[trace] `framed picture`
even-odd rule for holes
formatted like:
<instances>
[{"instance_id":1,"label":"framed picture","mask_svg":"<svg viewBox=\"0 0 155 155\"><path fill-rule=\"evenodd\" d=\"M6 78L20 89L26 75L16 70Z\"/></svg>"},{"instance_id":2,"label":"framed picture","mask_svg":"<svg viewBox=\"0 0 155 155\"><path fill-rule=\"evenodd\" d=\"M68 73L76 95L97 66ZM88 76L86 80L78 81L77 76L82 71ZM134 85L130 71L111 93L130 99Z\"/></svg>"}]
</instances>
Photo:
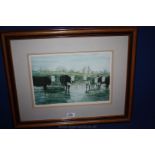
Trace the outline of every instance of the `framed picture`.
<instances>
[{"instance_id":1,"label":"framed picture","mask_svg":"<svg viewBox=\"0 0 155 155\"><path fill-rule=\"evenodd\" d=\"M121 122L130 120L131 116L133 94L134 74L136 50L137 28L135 27L90 27L78 28L74 28L18 32L6 32L1 35L3 50L3 55L5 66L8 84L10 101L12 110L15 128L28 128L54 126L69 125L104 123Z\"/></svg>"}]
</instances>

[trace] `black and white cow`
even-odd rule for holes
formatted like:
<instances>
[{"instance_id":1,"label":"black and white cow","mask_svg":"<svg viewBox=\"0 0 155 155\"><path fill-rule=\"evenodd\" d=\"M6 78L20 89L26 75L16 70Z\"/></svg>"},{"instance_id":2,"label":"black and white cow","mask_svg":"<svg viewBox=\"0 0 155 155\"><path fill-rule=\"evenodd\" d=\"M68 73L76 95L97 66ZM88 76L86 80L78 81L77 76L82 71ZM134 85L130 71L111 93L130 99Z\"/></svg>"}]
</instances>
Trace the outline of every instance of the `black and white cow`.
<instances>
[{"instance_id":1,"label":"black and white cow","mask_svg":"<svg viewBox=\"0 0 155 155\"><path fill-rule=\"evenodd\" d=\"M102 84L105 84L105 87L108 88L110 84L110 76L106 76L106 77L101 76L99 77L98 78L98 88L100 89Z\"/></svg>"},{"instance_id":2,"label":"black and white cow","mask_svg":"<svg viewBox=\"0 0 155 155\"><path fill-rule=\"evenodd\" d=\"M65 88L65 90L68 94L70 91L71 81L71 77L67 75L61 75L60 77L60 81L63 87L64 85Z\"/></svg>"},{"instance_id":3,"label":"black and white cow","mask_svg":"<svg viewBox=\"0 0 155 155\"><path fill-rule=\"evenodd\" d=\"M44 90L47 90L47 85L51 85L51 77L49 76L33 76L33 85L39 87L43 87Z\"/></svg>"},{"instance_id":4,"label":"black and white cow","mask_svg":"<svg viewBox=\"0 0 155 155\"><path fill-rule=\"evenodd\" d=\"M96 84L95 82L95 78L93 77L87 77L86 80L86 92L87 92L95 88Z\"/></svg>"}]
</instances>

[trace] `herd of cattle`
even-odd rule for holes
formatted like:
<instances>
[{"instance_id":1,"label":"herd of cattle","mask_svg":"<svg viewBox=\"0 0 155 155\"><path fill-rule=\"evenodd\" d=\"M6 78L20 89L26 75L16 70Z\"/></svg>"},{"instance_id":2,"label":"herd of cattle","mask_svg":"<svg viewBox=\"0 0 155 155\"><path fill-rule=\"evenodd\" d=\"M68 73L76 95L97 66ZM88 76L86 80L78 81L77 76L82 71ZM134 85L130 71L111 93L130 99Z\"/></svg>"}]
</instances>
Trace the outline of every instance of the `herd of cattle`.
<instances>
[{"instance_id":1,"label":"herd of cattle","mask_svg":"<svg viewBox=\"0 0 155 155\"><path fill-rule=\"evenodd\" d=\"M107 77L101 76L97 76L99 77L88 77L84 80L86 87L86 92L88 92L93 89L100 89L103 84L104 84L105 87L108 88L110 84L110 76L105 76ZM52 85L52 81L51 76L33 76L33 85L37 87L43 87L44 91L47 90L47 86ZM71 76L67 75L61 75L59 79L59 80L61 84L65 89L66 92L69 92L70 90L71 84L75 82L73 78Z\"/></svg>"}]
</instances>

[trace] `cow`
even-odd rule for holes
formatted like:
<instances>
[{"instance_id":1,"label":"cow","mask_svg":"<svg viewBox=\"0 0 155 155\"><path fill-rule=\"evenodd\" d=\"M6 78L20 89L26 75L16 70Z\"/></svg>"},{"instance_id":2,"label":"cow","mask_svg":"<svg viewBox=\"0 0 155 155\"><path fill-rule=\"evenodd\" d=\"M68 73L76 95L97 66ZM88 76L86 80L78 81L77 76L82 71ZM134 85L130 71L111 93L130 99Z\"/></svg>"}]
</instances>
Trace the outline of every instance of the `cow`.
<instances>
[{"instance_id":1,"label":"cow","mask_svg":"<svg viewBox=\"0 0 155 155\"><path fill-rule=\"evenodd\" d=\"M69 93L70 91L71 81L71 77L67 75L61 75L60 77L60 81L63 87L64 85L66 93Z\"/></svg>"},{"instance_id":2,"label":"cow","mask_svg":"<svg viewBox=\"0 0 155 155\"><path fill-rule=\"evenodd\" d=\"M86 94L89 90L90 92L91 86L91 85L90 81L87 80L86 83Z\"/></svg>"},{"instance_id":3,"label":"cow","mask_svg":"<svg viewBox=\"0 0 155 155\"><path fill-rule=\"evenodd\" d=\"M85 78L86 80L86 92L91 91L89 90L94 89L95 85L95 78L93 77L89 77Z\"/></svg>"},{"instance_id":4,"label":"cow","mask_svg":"<svg viewBox=\"0 0 155 155\"><path fill-rule=\"evenodd\" d=\"M105 84L105 87L108 88L110 84L110 76L106 76L105 79L103 76L99 76L101 77L98 77L98 86L99 90L101 86L103 84Z\"/></svg>"},{"instance_id":5,"label":"cow","mask_svg":"<svg viewBox=\"0 0 155 155\"><path fill-rule=\"evenodd\" d=\"M47 90L47 85L51 85L51 77L49 76L33 76L33 85L39 87L43 87L44 91Z\"/></svg>"}]
</instances>

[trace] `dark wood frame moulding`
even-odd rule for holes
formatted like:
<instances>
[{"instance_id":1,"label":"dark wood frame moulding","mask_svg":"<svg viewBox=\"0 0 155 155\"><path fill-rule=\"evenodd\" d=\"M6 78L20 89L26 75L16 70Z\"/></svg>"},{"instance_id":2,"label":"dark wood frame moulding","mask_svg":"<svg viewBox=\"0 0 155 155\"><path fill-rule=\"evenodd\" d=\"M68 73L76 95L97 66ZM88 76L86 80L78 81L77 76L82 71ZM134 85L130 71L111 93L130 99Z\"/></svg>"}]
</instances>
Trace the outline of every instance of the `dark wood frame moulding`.
<instances>
[{"instance_id":1,"label":"dark wood frame moulding","mask_svg":"<svg viewBox=\"0 0 155 155\"><path fill-rule=\"evenodd\" d=\"M53 29L33 31L5 32L1 32L1 39L3 51L3 56L6 74L7 80L8 81L9 95L10 103L12 111L14 124L15 128L38 128L52 126L72 125L87 124L104 123L121 122L130 121L131 117L132 109L134 82L135 63L136 55L137 33L138 30L137 27L86 27L82 28L74 27L76 28L58 29ZM10 41L12 39L28 39L59 37L75 37L98 36L123 36L125 35L129 36L128 49L127 75L126 93L125 102L125 111L124 115L116 116L106 116L81 118L61 119L40 120L36 121L27 121L23 122L20 120L18 104L17 94L15 82L14 72L11 52Z\"/></svg>"}]
</instances>

